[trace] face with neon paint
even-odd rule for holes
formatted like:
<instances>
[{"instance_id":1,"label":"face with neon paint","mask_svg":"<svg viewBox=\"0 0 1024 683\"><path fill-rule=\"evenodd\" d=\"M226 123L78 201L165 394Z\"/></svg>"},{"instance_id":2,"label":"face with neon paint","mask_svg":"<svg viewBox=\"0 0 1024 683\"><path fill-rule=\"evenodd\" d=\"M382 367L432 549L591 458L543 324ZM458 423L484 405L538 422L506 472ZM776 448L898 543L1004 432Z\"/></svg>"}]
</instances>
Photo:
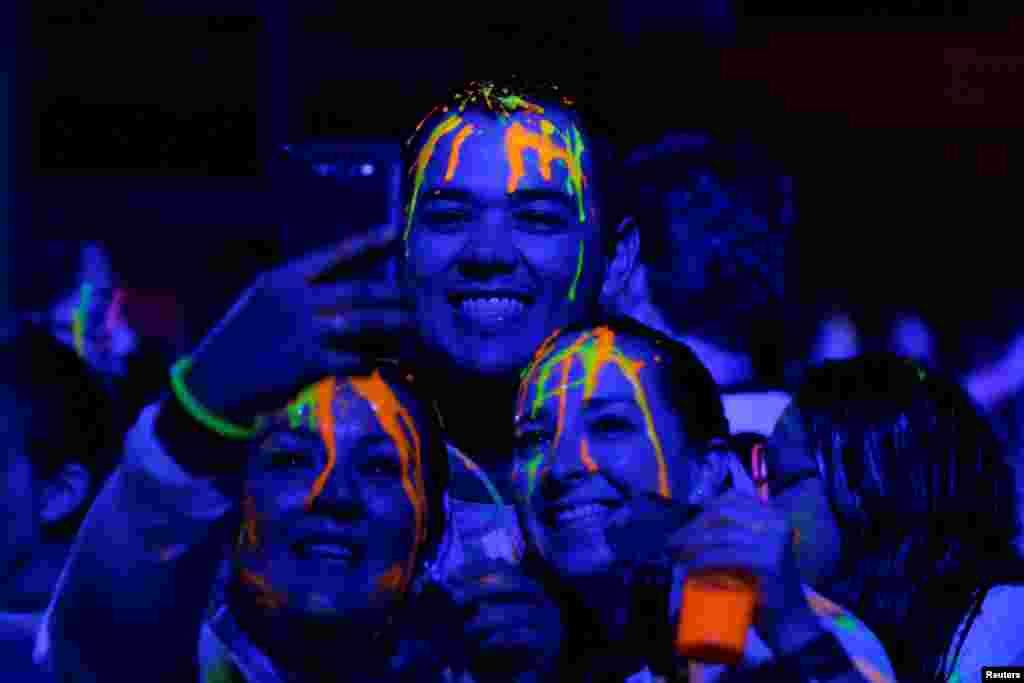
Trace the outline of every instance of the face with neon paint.
<instances>
[{"instance_id":1,"label":"face with neon paint","mask_svg":"<svg viewBox=\"0 0 1024 683\"><path fill-rule=\"evenodd\" d=\"M417 157L409 170L405 275L415 300L420 329L428 347L453 367L487 375L503 375L522 369L539 343L554 329L581 318L595 306L605 274L605 249L602 243L589 140L566 109L524 103L506 114L455 106L429 119L422 132Z\"/></svg>"},{"instance_id":2,"label":"face with neon paint","mask_svg":"<svg viewBox=\"0 0 1024 683\"><path fill-rule=\"evenodd\" d=\"M239 581L263 607L315 619L373 624L402 595L424 549L429 515L420 429L421 414L406 390L397 388L376 373L372 376L325 380L302 393L275 421L248 467L243 505L243 524L238 542Z\"/></svg>"},{"instance_id":3,"label":"face with neon paint","mask_svg":"<svg viewBox=\"0 0 1024 683\"><path fill-rule=\"evenodd\" d=\"M517 419L516 478L521 490L520 510L532 541L561 576L583 576L606 571L616 559L604 535L610 516L628 523L630 498L640 493L686 499L697 474L697 462L681 421L665 397L657 369L662 357L646 340L616 335L607 327L559 338L547 352L539 355L524 382Z\"/></svg>"},{"instance_id":4,"label":"face with neon paint","mask_svg":"<svg viewBox=\"0 0 1024 683\"><path fill-rule=\"evenodd\" d=\"M784 513L797 533L796 558L803 580L813 586L826 585L829 579L835 575L840 560L841 540L839 527L828 500L825 484L814 461L809 442L799 411L795 405L789 405L776 424L765 452L769 471L769 491L773 505Z\"/></svg>"}]
</instances>

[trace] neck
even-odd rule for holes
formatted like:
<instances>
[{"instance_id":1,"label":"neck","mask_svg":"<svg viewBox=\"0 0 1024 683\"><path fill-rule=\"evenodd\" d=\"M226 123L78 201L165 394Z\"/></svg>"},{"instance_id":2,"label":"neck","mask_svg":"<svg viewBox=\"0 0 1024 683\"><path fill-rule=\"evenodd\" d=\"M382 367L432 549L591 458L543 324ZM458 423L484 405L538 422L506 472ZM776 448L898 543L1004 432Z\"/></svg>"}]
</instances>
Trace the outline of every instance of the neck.
<instances>
[{"instance_id":1,"label":"neck","mask_svg":"<svg viewBox=\"0 0 1024 683\"><path fill-rule=\"evenodd\" d=\"M26 612L41 611L46 608L66 560L70 545L62 543L43 543L0 587L0 611L13 612Z\"/></svg>"},{"instance_id":2,"label":"neck","mask_svg":"<svg viewBox=\"0 0 1024 683\"><path fill-rule=\"evenodd\" d=\"M230 608L239 626L256 647L267 657L284 680L290 683L312 683L344 681L348 683L369 683L387 679L396 642L390 634L378 635L364 624L353 624L314 622L304 616L269 612L256 604L252 596L236 584L230 594ZM351 657L340 657L338 648L343 644L345 652L359 654Z\"/></svg>"},{"instance_id":3,"label":"neck","mask_svg":"<svg viewBox=\"0 0 1024 683\"><path fill-rule=\"evenodd\" d=\"M574 579L573 588L580 598L581 605L594 628L594 637L584 644L585 651L581 653L591 664L587 667L593 671L603 671L621 673L623 677L636 673L644 666L643 656L636 651L635 643L631 642L630 624L632 603L628 580L620 572L604 575Z\"/></svg>"},{"instance_id":4,"label":"neck","mask_svg":"<svg viewBox=\"0 0 1024 683\"><path fill-rule=\"evenodd\" d=\"M510 494L510 478L512 462L512 419L518 385L517 377L483 377L476 375L456 373L437 376L431 384L443 422L446 438L485 472L504 497Z\"/></svg>"}]
</instances>

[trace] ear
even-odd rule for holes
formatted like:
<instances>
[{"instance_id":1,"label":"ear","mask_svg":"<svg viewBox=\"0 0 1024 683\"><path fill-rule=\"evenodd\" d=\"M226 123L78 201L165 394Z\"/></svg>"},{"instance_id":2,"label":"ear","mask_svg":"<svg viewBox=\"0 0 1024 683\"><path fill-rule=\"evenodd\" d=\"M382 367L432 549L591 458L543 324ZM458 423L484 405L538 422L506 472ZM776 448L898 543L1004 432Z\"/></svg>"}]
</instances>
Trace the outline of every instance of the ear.
<instances>
[{"instance_id":1,"label":"ear","mask_svg":"<svg viewBox=\"0 0 1024 683\"><path fill-rule=\"evenodd\" d=\"M40 517L45 525L51 525L59 522L72 514L81 507L87 498L92 484L92 477L88 470L80 464L72 462L66 465L50 480L46 482L42 488Z\"/></svg>"},{"instance_id":2,"label":"ear","mask_svg":"<svg viewBox=\"0 0 1024 683\"><path fill-rule=\"evenodd\" d=\"M631 217L627 217L616 227L615 234L614 252L609 262L601 294L603 299L608 300L613 299L626 289L639 258L640 244L639 228L635 220Z\"/></svg>"}]
</instances>

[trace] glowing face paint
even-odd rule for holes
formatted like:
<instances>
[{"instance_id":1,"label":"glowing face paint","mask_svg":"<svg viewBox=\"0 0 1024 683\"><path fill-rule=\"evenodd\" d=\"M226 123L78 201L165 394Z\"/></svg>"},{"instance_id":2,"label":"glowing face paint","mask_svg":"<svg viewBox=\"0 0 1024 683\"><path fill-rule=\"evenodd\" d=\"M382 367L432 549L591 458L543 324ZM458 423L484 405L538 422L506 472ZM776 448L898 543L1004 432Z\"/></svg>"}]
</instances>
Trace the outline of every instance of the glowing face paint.
<instances>
[{"instance_id":1,"label":"glowing face paint","mask_svg":"<svg viewBox=\"0 0 1024 683\"><path fill-rule=\"evenodd\" d=\"M576 294L576 290L583 268L584 244L583 240L580 240L579 247L578 260L576 272L568 294L568 301L575 301Z\"/></svg>"},{"instance_id":2,"label":"glowing face paint","mask_svg":"<svg viewBox=\"0 0 1024 683\"><path fill-rule=\"evenodd\" d=\"M377 371L368 377L354 377L349 380L355 392L372 406L380 426L393 441L400 455L403 488L413 508L415 519L415 540L399 585L401 592L405 590L413 573L418 552L426 539L427 510L425 488L423 479L421 441L412 417Z\"/></svg>"},{"instance_id":3,"label":"glowing face paint","mask_svg":"<svg viewBox=\"0 0 1024 683\"><path fill-rule=\"evenodd\" d=\"M589 456L589 448L587 440L583 438L580 445L580 455L581 461L588 473L593 474L598 472L598 466L594 460Z\"/></svg>"},{"instance_id":4,"label":"glowing face paint","mask_svg":"<svg viewBox=\"0 0 1024 683\"><path fill-rule=\"evenodd\" d=\"M445 182L450 182L453 178L458 166L460 150L467 137L473 132L474 128L473 124L467 124L457 134L452 143L448 164L444 178Z\"/></svg>"},{"instance_id":5,"label":"glowing face paint","mask_svg":"<svg viewBox=\"0 0 1024 683\"><path fill-rule=\"evenodd\" d=\"M411 229L418 195L423 183L426 168L432 157L437 144L440 139L454 130L460 125L462 119L456 115L452 115L445 119L435 128L419 151L415 162L409 173L414 173L414 182L407 210L407 224L404 239L407 240Z\"/></svg>"},{"instance_id":6,"label":"glowing face paint","mask_svg":"<svg viewBox=\"0 0 1024 683\"><path fill-rule=\"evenodd\" d=\"M314 385L316 414L319 429L327 454L327 460L324 468L314 482L305 502L306 509L311 509L313 502L321 493L337 462L337 449L334 425L333 400L336 394L336 380L333 376Z\"/></svg>"},{"instance_id":7,"label":"glowing face paint","mask_svg":"<svg viewBox=\"0 0 1024 683\"><path fill-rule=\"evenodd\" d=\"M72 324L73 332L74 347L79 357L84 357L85 352L84 343L85 330L87 323L87 319L91 302L93 287L90 283L85 283L81 286L78 306L74 307Z\"/></svg>"},{"instance_id":8,"label":"glowing face paint","mask_svg":"<svg viewBox=\"0 0 1024 683\"><path fill-rule=\"evenodd\" d=\"M545 389L556 364L561 364L563 381L560 386L564 387L567 383L568 371L574 359L579 358L584 370L584 402L590 399L597 384L597 378L604 365L611 363L618 367L633 389L634 399L644 417L647 436L654 450L657 468L657 493L668 500L672 498L669 484L667 466L644 388L640 380L639 373L644 366L642 361L628 358L614 346L614 333L606 327L599 327L584 333L570 346L540 362L536 381L532 383L536 388L530 416L535 419L542 405L556 393ZM559 390L560 398L555 438L553 447L557 446L564 420L566 392ZM527 381L521 386L520 405L523 405L523 396L532 382ZM533 377L533 367L527 377Z\"/></svg>"},{"instance_id":9,"label":"glowing face paint","mask_svg":"<svg viewBox=\"0 0 1024 683\"><path fill-rule=\"evenodd\" d=\"M532 497L537 483L541 466L544 461L544 455L542 452L538 452L527 464L528 486L528 497Z\"/></svg>"},{"instance_id":10,"label":"glowing face paint","mask_svg":"<svg viewBox=\"0 0 1024 683\"><path fill-rule=\"evenodd\" d=\"M579 222L586 222L586 210L584 202L584 193L585 177L582 171L582 156L584 149L581 136L575 126L571 127L569 133L561 133L554 124L543 118L540 122L540 132L530 131L517 120L506 129L505 140L506 157L509 167L509 175L506 190L509 194L515 192L521 179L525 175L524 164L524 154L527 149L533 150L537 155L539 172L544 180L550 181L552 177L551 163L555 161L561 161L567 169L566 191L571 196L576 196L579 210ZM564 144L560 144L552 138L557 131Z\"/></svg>"}]
</instances>

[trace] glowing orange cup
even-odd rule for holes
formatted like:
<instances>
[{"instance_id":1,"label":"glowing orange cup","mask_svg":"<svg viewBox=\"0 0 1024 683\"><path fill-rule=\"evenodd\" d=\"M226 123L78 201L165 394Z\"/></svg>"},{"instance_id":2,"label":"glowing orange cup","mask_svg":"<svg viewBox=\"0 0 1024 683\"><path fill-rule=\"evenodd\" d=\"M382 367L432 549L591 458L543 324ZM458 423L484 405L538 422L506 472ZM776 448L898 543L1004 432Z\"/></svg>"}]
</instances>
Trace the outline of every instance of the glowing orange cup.
<instances>
[{"instance_id":1,"label":"glowing orange cup","mask_svg":"<svg viewBox=\"0 0 1024 683\"><path fill-rule=\"evenodd\" d=\"M684 585L676 634L675 647L678 654L689 659L710 663L732 665L742 660L747 634L753 622L758 596L758 583L756 577L748 572L732 569L716 569L688 575Z\"/></svg>"}]
</instances>

